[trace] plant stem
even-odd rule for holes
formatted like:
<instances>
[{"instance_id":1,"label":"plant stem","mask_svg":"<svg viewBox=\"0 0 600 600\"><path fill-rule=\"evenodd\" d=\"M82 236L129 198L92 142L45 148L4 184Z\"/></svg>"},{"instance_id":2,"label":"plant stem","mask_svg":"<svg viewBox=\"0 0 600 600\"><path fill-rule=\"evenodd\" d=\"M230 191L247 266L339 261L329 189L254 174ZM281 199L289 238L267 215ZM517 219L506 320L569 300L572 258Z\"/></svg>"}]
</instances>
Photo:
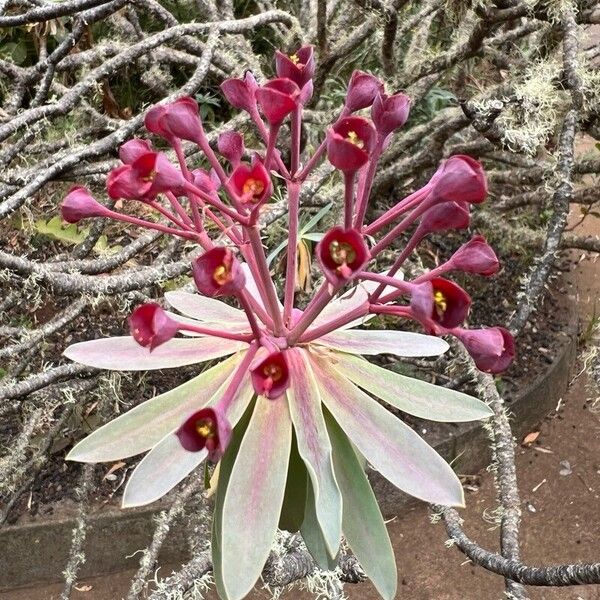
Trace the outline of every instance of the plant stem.
<instances>
[{"instance_id":1,"label":"plant stem","mask_svg":"<svg viewBox=\"0 0 600 600\"><path fill-rule=\"evenodd\" d=\"M352 221L354 205L354 186L356 175L356 171L349 172L344 172L344 229L349 230L352 226Z\"/></svg>"},{"instance_id":2,"label":"plant stem","mask_svg":"<svg viewBox=\"0 0 600 600\"><path fill-rule=\"evenodd\" d=\"M236 333L199 326L186 323L180 323L178 329L180 331L189 331L209 336L238 341L251 342L255 337L251 334L246 334Z\"/></svg>"},{"instance_id":3,"label":"plant stem","mask_svg":"<svg viewBox=\"0 0 600 600\"><path fill-rule=\"evenodd\" d=\"M363 225L373 182L376 168L383 149L384 138L378 135L376 145L373 151L367 168L362 175L360 179L357 194L356 213L354 225L356 229L360 231Z\"/></svg>"},{"instance_id":4,"label":"plant stem","mask_svg":"<svg viewBox=\"0 0 600 600\"><path fill-rule=\"evenodd\" d=\"M284 306L283 321L286 326L289 324L294 303L294 298L297 280L297 265L298 247L299 209L300 186L297 182L289 182L288 185L288 241L286 271L284 298Z\"/></svg>"}]
</instances>

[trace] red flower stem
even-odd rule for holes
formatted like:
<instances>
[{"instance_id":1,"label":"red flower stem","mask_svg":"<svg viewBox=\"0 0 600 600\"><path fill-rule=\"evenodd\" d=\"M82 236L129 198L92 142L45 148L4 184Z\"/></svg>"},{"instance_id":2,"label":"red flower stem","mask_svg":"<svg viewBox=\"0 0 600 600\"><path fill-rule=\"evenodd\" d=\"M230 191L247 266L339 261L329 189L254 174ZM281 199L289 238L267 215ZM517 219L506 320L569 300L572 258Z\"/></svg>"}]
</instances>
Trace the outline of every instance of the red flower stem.
<instances>
[{"instance_id":1,"label":"red flower stem","mask_svg":"<svg viewBox=\"0 0 600 600\"><path fill-rule=\"evenodd\" d=\"M246 230L254 256L256 263L258 279L262 283L265 294L265 304L272 319L274 324L274 333L277 337L283 335L284 327L274 284L271 277L258 227L247 227Z\"/></svg>"},{"instance_id":2,"label":"red flower stem","mask_svg":"<svg viewBox=\"0 0 600 600\"><path fill-rule=\"evenodd\" d=\"M295 182L288 182L288 240L284 303L283 322L287 325L290 320L294 303L294 297L296 288L297 278L298 246L299 212L300 185Z\"/></svg>"},{"instance_id":3,"label":"red flower stem","mask_svg":"<svg viewBox=\"0 0 600 600\"><path fill-rule=\"evenodd\" d=\"M246 314L255 340L259 341L261 336L261 332L254 313L250 304L248 297L243 292L238 295L238 300Z\"/></svg>"},{"instance_id":4,"label":"red flower stem","mask_svg":"<svg viewBox=\"0 0 600 600\"><path fill-rule=\"evenodd\" d=\"M416 284L424 282L429 281L434 278L444 274L455 269L454 268L451 258L437 267L429 271L414 279L412 283L417 283Z\"/></svg>"},{"instance_id":5,"label":"red flower stem","mask_svg":"<svg viewBox=\"0 0 600 600\"><path fill-rule=\"evenodd\" d=\"M302 120L302 105L300 105L292 112L291 119L291 164L290 168L291 176L294 177L298 172L300 161L301 128Z\"/></svg>"},{"instance_id":6,"label":"red flower stem","mask_svg":"<svg viewBox=\"0 0 600 600\"><path fill-rule=\"evenodd\" d=\"M373 273L365 271L362 271L357 274L357 278L364 280L368 280L378 282L380 283L383 289L387 286L395 287L396 288L403 293L411 293L413 288L412 282L410 283L400 280L388 275ZM375 302L377 300L371 300L371 302Z\"/></svg>"},{"instance_id":7,"label":"red flower stem","mask_svg":"<svg viewBox=\"0 0 600 600\"><path fill-rule=\"evenodd\" d=\"M412 208L427 196L429 192L427 185L409 195L385 213L375 221L362 230L365 235L374 235L402 214L403 214Z\"/></svg>"},{"instance_id":8,"label":"red flower stem","mask_svg":"<svg viewBox=\"0 0 600 600\"><path fill-rule=\"evenodd\" d=\"M313 297L300 319L290 332L287 338L290 346L298 342L302 335L318 316L322 311L334 295L343 285L332 286L329 282L325 281L317 292Z\"/></svg>"},{"instance_id":9,"label":"red flower stem","mask_svg":"<svg viewBox=\"0 0 600 600\"><path fill-rule=\"evenodd\" d=\"M327 139L326 135L315 152L297 176L296 180L303 183L316 166L326 149ZM338 123L342 119L350 114L350 113L345 106L341 113L332 126Z\"/></svg>"},{"instance_id":10,"label":"red flower stem","mask_svg":"<svg viewBox=\"0 0 600 600\"><path fill-rule=\"evenodd\" d=\"M246 354L234 374L222 397L217 404L222 411L226 414L236 396L240 386L245 376L248 374L250 366L259 348L259 345L253 342L250 346Z\"/></svg>"},{"instance_id":11,"label":"red flower stem","mask_svg":"<svg viewBox=\"0 0 600 600\"><path fill-rule=\"evenodd\" d=\"M202 214L208 216L222 232L225 235L238 247L243 243L240 237L240 232L235 226L231 218L224 214L224 219L227 224L223 223L219 217L199 198L190 194L190 203L197 203L202 210Z\"/></svg>"},{"instance_id":12,"label":"red flower stem","mask_svg":"<svg viewBox=\"0 0 600 600\"><path fill-rule=\"evenodd\" d=\"M223 330L217 330L205 327L192 325L187 323L180 323L178 327L178 331L189 331L209 336L238 341L251 342L254 338L254 334L248 334L234 333Z\"/></svg>"},{"instance_id":13,"label":"red flower stem","mask_svg":"<svg viewBox=\"0 0 600 600\"><path fill-rule=\"evenodd\" d=\"M175 235L190 240L199 240L199 235L197 232L189 231L183 231L135 217L113 211L108 211L107 214L112 219L137 225L145 228L163 232L164 234Z\"/></svg>"},{"instance_id":14,"label":"red flower stem","mask_svg":"<svg viewBox=\"0 0 600 600\"><path fill-rule=\"evenodd\" d=\"M242 214L236 210L228 207L222 201L215 197L213 198L191 183L186 181L185 188L186 192L200 196L204 201L213 206L223 213L242 225L248 225L250 221L248 216Z\"/></svg>"},{"instance_id":15,"label":"red flower stem","mask_svg":"<svg viewBox=\"0 0 600 600\"><path fill-rule=\"evenodd\" d=\"M362 228L367 208L376 169L378 162L383 150L383 143L384 139L382 136L378 136L376 144L371 156L367 169L363 173L360 179L357 192L356 214L354 224L355 227L359 232Z\"/></svg>"},{"instance_id":16,"label":"red flower stem","mask_svg":"<svg viewBox=\"0 0 600 600\"><path fill-rule=\"evenodd\" d=\"M390 245L396 238L413 224L424 212L430 208L432 204L429 202L422 203L408 215L374 246L371 250L371 256L374 257Z\"/></svg>"},{"instance_id":17,"label":"red flower stem","mask_svg":"<svg viewBox=\"0 0 600 600\"><path fill-rule=\"evenodd\" d=\"M382 305L376 304L371 304L369 308L369 313L374 314L381 314L394 316L402 318L406 318L416 320L409 307L397 306Z\"/></svg>"},{"instance_id":18,"label":"red flower stem","mask_svg":"<svg viewBox=\"0 0 600 600\"><path fill-rule=\"evenodd\" d=\"M356 175L356 171L347 172L347 170L344 174L344 228L347 230L352 228L352 221L354 205L354 186Z\"/></svg>"},{"instance_id":19,"label":"red flower stem","mask_svg":"<svg viewBox=\"0 0 600 600\"><path fill-rule=\"evenodd\" d=\"M308 329L300 338L299 343L307 343L317 339L334 331L361 317L366 316L369 312L369 306L362 306L356 308L349 312L339 317L312 329Z\"/></svg>"},{"instance_id":20,"label":"red flower stem","mask_svg":"<svg viewBox=\"0 0 600 600\"><path fill-rule=\"evenodd\" d=\"M193 231L193 228L187 225L174 214L170 211L165 208L158 202L154 200L155 201L147 201L146 204L151 207L162 215L178 227L183 230Z\"/></svg>"},{"instance_id":21,"label":"red flower stem","mask_svg":"<svg viewBox=\"0 0 600 600\"><path fill-rule=\"evenodd\" d=\"M422 234L415 232L406 245L386 275L391 278L396 274L403 264L423 238ZM376 302L385 289L386 285L380 285L370 296L371 302ZM398 281L395 278L394 281Z\"/></svg>"},{"instance_id":22,"label":"red flower stem","mask_svg":"<svg viewBox=\"0 0 600 600\"><path fill-rule=\"evenodd\" d=\"M274 155L275 145L281 125L280 123L276 125L271 125L269 129L266 153L265 154L264 165L267 171L270 171L271 167L270 166Z\"/></svg>"},{"instance_id":23,"label":"red flower stem","mask_svg":"<svg viewBox=\"0 0 600 600\"><path fill-rule=\"evenodd\" d=\"M172 192L168 191L165 194L170 203L173 208L185 223L190 227L194 225L194 224L177 198Z\"/></svg>"},{"instance_id":24,"label":"red flower stem","mask_svg":"<svg viewBox=\"0 0 600 600\"><path fill-rule=\"evenodd\" d=\"M249 113L258 130L260 135L264 142L268 144L269 136L269 132L258 112L259 111L255 109ZM280 174L286 179L290 180L290 174L282 160L280 154L275 154L275 161Z\"/></svg>"},{"instance_id":25,"label":"red flower stem","mask_svg":"<svg viewBox=\"0 0 600 600\"><path fill-rule=\"evenodd\" d=\"M172 140L172 145L175 151L183 176L188 181L192 183L193 179L188 169L181 141L178 137ZM189 199L190 203L195 226L198 231L203 230L203 223L197 206L190 197Z\"/></svg>"}]
</instances>

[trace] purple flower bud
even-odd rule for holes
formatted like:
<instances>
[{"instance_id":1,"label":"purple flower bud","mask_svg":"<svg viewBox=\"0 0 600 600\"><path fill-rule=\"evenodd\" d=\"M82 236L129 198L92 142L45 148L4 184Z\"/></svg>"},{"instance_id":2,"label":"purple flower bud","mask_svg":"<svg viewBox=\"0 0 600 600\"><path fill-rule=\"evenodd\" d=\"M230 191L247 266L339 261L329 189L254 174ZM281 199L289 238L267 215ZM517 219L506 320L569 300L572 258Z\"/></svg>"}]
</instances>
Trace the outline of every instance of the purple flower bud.
<instances>
[{"instance_id":1,"label":"purple flower bud","mask_svg":"<svg viewBox=\"0 0 600 600\"><path fill-rule=\"evenodd\" d=\"M245 287L245 276L240 264L229 247L216 247L203 254L194 261L192 267L193 277L197 288L200 293L209 297L227 296L236 295Z\"/></svg>"},{"instance_id":2,"label":"purple flower bud","mask_svg":"<svg viewBox=\"0 0 600 600\"><path fill-rule=\"evenodd\" d=\"M300 91L299 86L290 79L284 78L277 78L268 82L257 90L255 94L259 105L264 116L271 125L279 125L293 110L297 108Z\"/></svg>"},{"instance_id":3,"label":"purple flower bud","mask_svg":"<svg viewBox=\"0 0 600 600\"><path fill-rule=\"evenodd\" d=\"M174 337L178 330L178 326L177 322L170 318L162 308L157 303L147 303L137 307L133 312L129 318L129 323L131 335L140 346L147 347L151 351L160 345L168 341Z\"/></svg>"},{"instance_id":4,"label":"purple flower bud","mask_svg":"<svg viewBox=\"0 0 600 600\"><path fill-rule=\"evenodd\" d=\"M370 254L362 235L355 229L345 230L341 227L335 227L329 231L325 235L317 245L316 254L325 276L328 281L335 285L346 281L362 269L369 259Z\"/></svg>"},{"instance_id":5,"label":"purple flower bud","mask_svg":"<svg viewBox=\"0 0 600 600\"><path fill-rule=\"evenodd\" d=\"M232 431L231 426L225 415L218 407L207 407L200 409L187 418L176 433L179 440L184 449L190 452L198 452L207 449L209 460L216 462L222 457L230 441Z\"/></svg>"},{"instance_id":6,"label":"purple flower bud","mask_svg":"<svg viewBox=\"0 0 600 600\"><path fill-rule=\"evenodd\" d=\"M239 164L244 151L244 141L242 136L240 133L233 131L227 131L219 135L217 145L219 153L223 156L235 167Z\"/></svg>"},{"instance_id":7,"label":"purple flower bud","mask_svg":"<svg viewBox=\"0 0 600 600\"><path fill-rule=\"evenodd\" d=\"M256 91L259 87L251 71L246 71L243 79L236 79L234 78L226 80L221 84L221 90L228 102L234 107L251 113L256 110L256 99L255 95Z\"/></svg>"},{"instance_id":8,"label":"purple flower bud","mask_svg":"<svg viewBox=\"0 0 600 600\"><path fill-rule=\"evenodd\" d=\"M124 164L131 164L142 155L153 151L152 143L148 140L142 139L133 139L122 144L119 150L119 157Z\"/></svg>"},{"instance_id":9,"label":"purple flower bud","mask_svg":"<svg viewBox=\"0 0 600 600\"><path fill-rule=\"evenodd\" d=\"M368 161L375 142L376 134L374 127L367 119L360 117L348 117L341 120L328 131L327 138L327 153L329 161L337 168L343 171L356 171Z\"/></svg>"},{"instance_id":10,"label":"purple flower bud","mask_svg":"<svg viewBox=\"0 0 600 600\"><path fill-rule=\"evenodd\" d=\"M76 223L85 218L106 216L110 213L109 209L98 202L85 187L79 186L74 186L69 191L61 204L61 215L64 220L69 223Z\"/></svg>"},{"instance_id":11,"label":"purple flower bud","mask_svg":"<svg viewBox=\"0 0 600 600\"><path fill-rule=\"evenodd\" d=\"M204 134L199 116L198 106L195 100L190 97L183 97L173 102L157 106L148 111L145 118L145 125L148 130L170 141L176 138L189 140L198 143L203 138Z\"/></svg>"},{"instance_id":12,"label":"purple flower bud","mask_svg":"<svg viewBox=\"0 0 600 600\"><path fill-rule=\"evenodd\" d=\"M467 155L455 155L443 162L431 179L432 189L432 197L439 201L452 201L474 203L482 203L487 194L487 182L483 168L479 162Z\"/></svg>"},{"instance_id":13,"label":"purple flower bud","mask_svg":"<svg viewBox=\"0 0 600 600\"><path fill-rule=\"evenodd\" d=\"M251 378L256 394L273 400L281 396L289 386L290 382L289 368L285 356L284 352L275 352L269 355L251 370Z\"/></svg>"},{"instance_id":14,"label":"purple flower bud","mask_svg":"<svg viewBox=\"0 0 600 600\"><path fill-rule=\"evenodd\" d=\"M382 92L384 88L383 84L379 79L372 75L356 69L352 74L348 87L345 102L346 109L350 112L354 112L372 105L373 102L378 93Z\"/></svg>"},{"instance_id":15,"label":"purple flower bud","mask_svg":"<svg viewBox=\"0 0 600 600\"><path fill-rule=\"evenodd\" d=\"M495 374L505 371L513 361L516 353L514 340L509 331L501 327L492 327L483 329L467 330L458 328L451 331L463 344L475 362L478 369L482 371Z\"/></svg>"},{"instance_id":16,"label":"purple flower bud","mask_svg":"<svg viewBox=\"0 0 600 600\"><path fill-rule=\"evenodd\" d=\"M314 46L308 45L300 48L294 53L290 55L286 55L280 51L276 51L275 56L277 77L286 78L293 80L301 89L313 77L315 70Z\"/></svg>"},{"instance_id":17,"label":"purple flower bud","mask_svg":"<svg viewBox=\"0 0 600 600\"><path fill-rule=\"evenodd\" d=\"M407 120L409 115L411 102L409 97L402 93L388 96L381 92L376 95L371 108L371 116L378 134L385 138L394 131L404 125Z\"/></svg>"},{"instance_id":18,"label":"purple flower bud","mask_svg":"<svg viewBox=\"0 0 600 600\"><path fill-rule=\"evenodd\" d=\"M469 226L470 220L469 205L464 202L443 202L428 209L422 216L417 230L422 237L429 233L449 230L454 229L464 229Z\"/></svg>"},{"instance_id":19,"label":"purple flower bud","mask_svg":"<svg viewBox=\"0 0 600 600\"><path fill-rule=\"evenodd\" d=\"M450 259L453 268L467 272L488 276L497 273L500 267L499 262L495 253L482 235L476 235L468 242L459 248Z\"/></svg>"},{"instance_id":20,"label":"purple flower bud","mask_svg":"<svg viewBox=\"0 0 600 600\"><path fill-rule=\"evenodd\" d=\"M210 173L203 169L199 168L192 171L191 172L193 179L192 181L194 185L210 195L215 193L220 187L220 181L212 169Z\"/></svg>"}]
</instances>

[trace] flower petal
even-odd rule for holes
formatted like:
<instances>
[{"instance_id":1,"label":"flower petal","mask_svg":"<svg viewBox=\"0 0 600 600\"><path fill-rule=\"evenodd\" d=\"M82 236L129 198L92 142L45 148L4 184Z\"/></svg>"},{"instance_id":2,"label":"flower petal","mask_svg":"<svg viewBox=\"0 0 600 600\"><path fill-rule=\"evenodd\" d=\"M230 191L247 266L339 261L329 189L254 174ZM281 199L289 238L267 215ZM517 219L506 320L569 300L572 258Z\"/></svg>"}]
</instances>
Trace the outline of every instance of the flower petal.
<instances>
[{"instance_id":1,"label":"flower petal","mask_svg":"<svg viewBox=\"0 0 600 600\"><path fill-rule=\"evenodd\" d=\"M316 339L313 343L323 345L342 352L365 355L390 354L402 357L414 357L437 356L447 351L449 346L443 339L418 333L392 330L347 330L343 331L336 331Z\"/></svg>"},{"instance_id":2,"label":"flower petal","mask_svg":"<svg viewBox=\"0 0 600 600\"><path fill-rule=\"evenodd\" d=\"M398 488L415 497L428 502L449 506L464 506L464 494L459 480L448 464L427 444L422 440L416 432L342 376L330 366L328 358L318 358L313 353L310 360L319 386L322 400L340 425L369 463Z\"/></svg>"},{"instance_id":3,"label":"flower petal","mask_svg":"<svg viewBox=\"0 0 600 600\"><path fill-rule=\"evenodd\" d=\"M171 368L194 364L232 354L248 347L246 343L227 339L210 337L201 337L189 339L174 338L151 351L147 348L140 346L132 337L124 336L80 342L70 346L64 351L64 355L74 361L96 368L125 371L134 371L153 370Z\"/></svg>"},{"instance_id":4,"label":"flower petal","mask_svg":"<svg viewBox=\"0 0 600 600\"><path fill-rule=\"evenodd\" d=\"M298 450L306 465L311 480L317 518L321 528L330 556L335 557L338 553L341 536L342 500L333 470L331 447L321 407L319 389L312 373L306 352L300 349L292 348L286 352L290 369L291 385L287 392L290 414L296 435Z\"/></svg>"},{"instance_id":5,"label":"flower petal","mask_svg":"<svg viewBox=\"0 0 600 600\"><path fill-rule=\"evenodd\" d=\"M220 300L182 291L171 291L165 293L165 298L170 305L176 310L186 316L206 322L218 322L222 323L237 322L247 322L246 314L243 311L233 307Z\"/></svg>"},{"instance_id":6,"label":"flower petal","mask_svg":"<svg viewBox=\"0 0 600 600\"><path fill-rule=\"evenodd\" d=\"M259 577L269 554L276 531L283 501L292 437L292 429L288 406L284 399L272 400L258 397L252 417L242 442L230 476L223 505L221 548L222 584L227 600L241 600L252 588Z\"/></svg>"},{"instance_id":7,"label":"flower petal","mask_svg":"<svg viewBox=\"0 0 600 600\"><path fill-rule=\"evenodd\" d=\"M172 390L146 401L91 433L74 447L68 455L66 459L82 462L105 462L130 457L150 449L166 435L177 428L188 414L209 404L212 399L224 391L223 386L242 359L243 353L239 353L229 359L222 362Z\"/></svg>"},{"instance_id":8,"label":"flower petal","mask_svg":"<svg viewBox=\"0 0 600 600\"><path fill-rule=\"evenodd\" d=\"M208 454L206 449L196 452L190 452L184 449L175 433L169 433L143 458L130 477L126 485L122 502L123 508L127 508L145 505L156 501L168 492L180 482L206 458Z\"/></svg>"},{"instance_id":9,"label":"flower petal","mask_svg":"<svg viewBox=\"0 0 600 600\"><path fill-rule=\"evenodd\" d=\"M343 497L343 517L342 526L345 538L366 574L384 599L391 600L395 597L397 588L397 575L395 558L389 535L374 494L358 458L348 439L340 427L331 416L327 414L326 422L334 452L334 467Z\"/></svg>"},{"instance_id":10,"label":"flower petal","mask_svg":"<svg viewBox=\"0 0 600 600\"><path fill-rule=\"evenodd\" d=\"M405 412L424 419L443 422L462 422L488 418L493 414L492 410L483 402L469 395L413 378L404 376L390 370L382 368L356 356L338 354L332 365L337 372L368 392L397 408Z\"/></svg>"}]
</instances>

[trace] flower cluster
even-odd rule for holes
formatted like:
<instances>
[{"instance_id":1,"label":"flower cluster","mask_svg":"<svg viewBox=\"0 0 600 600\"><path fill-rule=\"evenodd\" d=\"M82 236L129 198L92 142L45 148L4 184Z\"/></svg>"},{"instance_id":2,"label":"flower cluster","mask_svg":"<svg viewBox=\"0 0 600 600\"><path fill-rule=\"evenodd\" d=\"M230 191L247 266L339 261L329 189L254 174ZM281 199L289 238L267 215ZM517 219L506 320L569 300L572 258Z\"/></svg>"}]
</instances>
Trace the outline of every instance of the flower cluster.
<instances>
[{"instance_id":1,"label":"flower cluster","mask_svg":"<svg viewBox=\"0 0 600 600\"><path fill-rule=\"evenodd\" d=\"M198 295L178 290L165 294L173 313L152 302L138 307L129 318L131 336L77 343L64 352L73 360L105 369L140 370L173 368L230 356L191 380L140 405L91 434L73 449L68 458L85 462L112 461L148 451L131 476L124 492L124 506L142 505L160 498L207 458L219 464L212 546L216 584L223 599L243 598L258 579L278 526L301 533L318 564L328 566L336 559L342 534L384 598L395 596L395 564L387 533L357 451L381 474L407 493L429 502L458 506L464 504L461 484L449 465L409 427L369 395L410 414L437 421L466 421L487 418L492 411L476 398L386 370L362 358L369 355L438 356L449 348L441 336L453 335L463 343L480 369L495 374L507 368L514 356L514 341L504 328L469 329L464 326L471 303L468 293L448 277L453 270L489 276L500 269L496 255L483 237L476 235L439 266L409 281L403 276L402 265L428 234L469 227L471 205L484 201L488 189L481 164L467 156L453 156L444 161L424 186L400 201L377 219L367 223L369 198L378 161L394 133L408 121L411 100L403 93L387 95L380 79L357 70L350 80L344 106L311 157L301 157L300 142L303 108L312 95L313 47L306 46L289 55L276 52L276 78L261 84L250 74L223 82L221 89L229 104L247 113L264 142L264 152L247 150L240 132L222 132L213 149L205 132L194 99L186 97L148 110L145 129L169 143L178 164L143 138L129 141L120 147L121 165L108 174L107 191L110 198L143 203L163 219L151 221L106 208L83 187L73 187L62 203L62 215L69 223L90 217L109 217L197 242L202 251L191 266ZM323 283L302 311L296 303L301 188L323 158L340 171L345 191L341 222L324 234L314 250L323 274ZM289 242L283 290L278 290L267 265L258 221L277 184L287 190ZM379 314L418 322L426 333L358 328ZM370 268L381 253L400 239L409 239L384 274ZM211 167L209 171L187 165L184 142L196 144ZM289 161L277 150L289 120Z\"/></svg>"}]
</instances>

